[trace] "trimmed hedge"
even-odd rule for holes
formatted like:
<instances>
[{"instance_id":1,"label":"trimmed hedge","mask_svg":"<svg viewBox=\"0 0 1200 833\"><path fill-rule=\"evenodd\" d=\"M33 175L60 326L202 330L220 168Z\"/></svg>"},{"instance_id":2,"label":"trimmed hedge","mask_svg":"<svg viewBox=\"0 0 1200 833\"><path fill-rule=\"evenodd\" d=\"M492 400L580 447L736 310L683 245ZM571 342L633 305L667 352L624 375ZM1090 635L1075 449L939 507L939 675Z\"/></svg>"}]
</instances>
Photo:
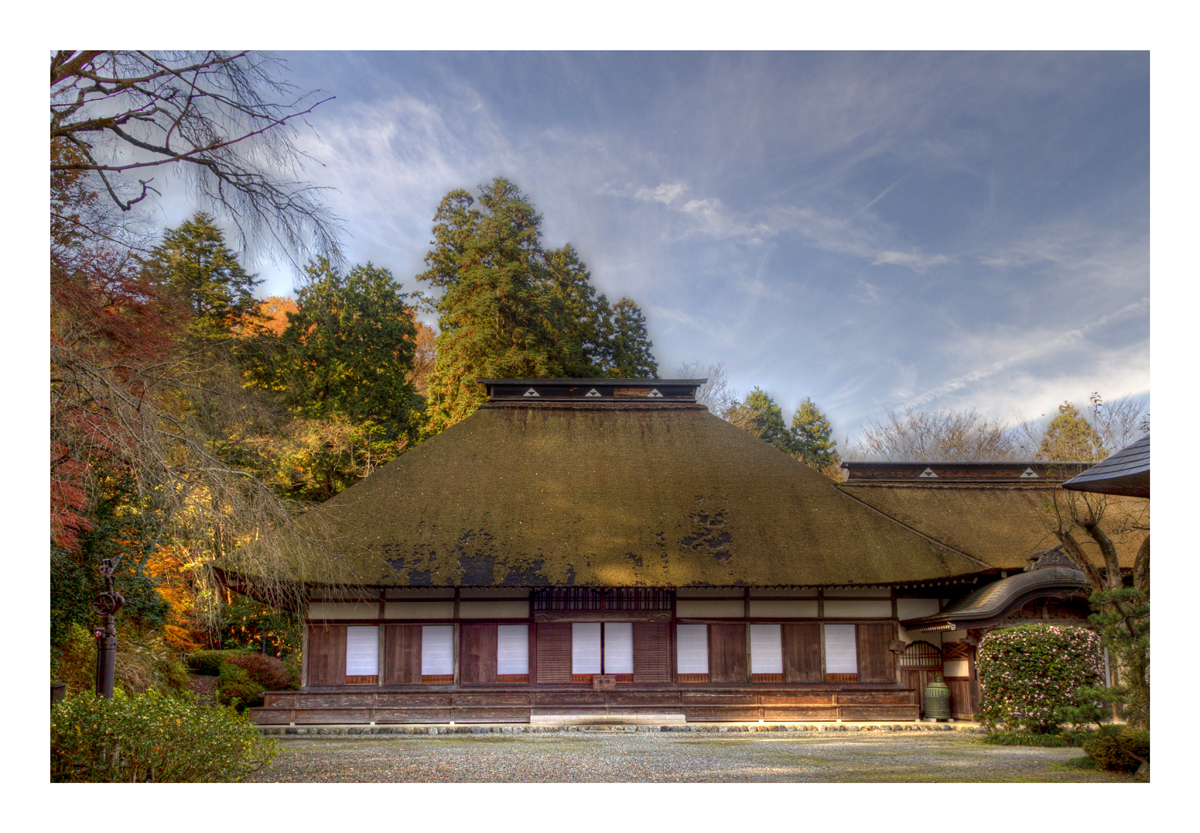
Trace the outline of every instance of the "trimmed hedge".
<instances>
[{"instance_id":1,"label":"trimmed hedge","mask_svg":"<svg viewBox=\"0 0 1200 833\"><path fill-rule=\"evenodd\" d=\"M1050 733L1058 731L1062 724L1061 707L1080 707L1078 692L1081 687L1101 685L1103 674L1103 655L1099 636L1091 630L1075 627L1037 624L993 631L981 641L977 652L981 699L978 720L991 732L1001 727L1011 731Z\"/></svg>"},{"instance_id":2,"label":"trimmed hedge","mask_svg":"<svg viewBox=\"0 0 1200 833\"><path fill-rule=\"evenodd\" d=\"M261 736L248 720L226 708L201 706L193 699L167 698L152 690L144 694L103 699L90 693L72 697L51 707L51 782L237 782L269 763L277 751L274 742Z\"/></svg>"}]
</instances>

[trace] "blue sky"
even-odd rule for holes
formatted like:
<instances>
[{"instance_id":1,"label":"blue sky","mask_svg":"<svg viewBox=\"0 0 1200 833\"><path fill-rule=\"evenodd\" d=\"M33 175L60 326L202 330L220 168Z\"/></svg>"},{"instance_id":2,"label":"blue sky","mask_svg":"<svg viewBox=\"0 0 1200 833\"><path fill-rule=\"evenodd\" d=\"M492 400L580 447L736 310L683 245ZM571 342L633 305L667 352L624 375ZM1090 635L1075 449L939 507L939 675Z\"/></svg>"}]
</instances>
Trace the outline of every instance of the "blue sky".
<instances>
[{"instance_id":1,"label":"blue sky","mask_svg":"<svg viewBox=\"0 0 1200 833\"><path fill-rule=\"evenodd\" d=\"M762 386L789 414L807 395L832 419L839 441L891 408L971 408L1004 420L1038 417L1066 398L1082 404L1094 389L1108 397L1149 393L1150 59L1146 52L1069 53L603 52L592 53L284 52L293 84L337 96L311 116L309 180L333 188L328 200L347 225L347 260L385 266L411 291L429 245L433 213L444 194L504 176L517 183L543 214L546 245L573 244L610 300L627 294L643 308L663 376L688 361L723 362L732 386L744 393ZM263 293L284 294L292 289L292 274L262 262ZM162 207L165 224L182 219L185 206Z\"/></svg>"}]
</instances>

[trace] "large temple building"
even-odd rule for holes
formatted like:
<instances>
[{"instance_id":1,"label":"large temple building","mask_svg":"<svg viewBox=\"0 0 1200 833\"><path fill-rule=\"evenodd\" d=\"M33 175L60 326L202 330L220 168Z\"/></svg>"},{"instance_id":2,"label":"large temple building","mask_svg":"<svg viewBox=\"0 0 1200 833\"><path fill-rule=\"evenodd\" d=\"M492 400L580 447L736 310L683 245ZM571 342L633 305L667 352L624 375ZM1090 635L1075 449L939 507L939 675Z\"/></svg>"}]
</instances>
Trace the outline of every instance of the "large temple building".
<instances>
[{"instance_id":1,"label":"large temple building","mask_svg":"<svg viewBox=\"0 0 1200 833\"><path fill-rule=\"evenodd\" d=\"M915 720L922 715L922 692L935 673L945 675L954 717L970 718L979 702L973 653L982 635L996 626L1042 620L1086 624L1086 576L1057 551L1047 496L1083 468L1030 464L848 463L846 480L838 483L711 414L694 397L702 380L484 380L489 400L474 415L415 448L301 518L295 527L233 555L222 571L228 585L252 594L265 577L254 547L278 553L272 577L303 589L306 622L301 690L271 693L252 718L261 724L529 722L541 715L683 715L688 721ZM1131 566L1141 538L1113 530L1123 562Z\"/></svg>"}]
</instances>

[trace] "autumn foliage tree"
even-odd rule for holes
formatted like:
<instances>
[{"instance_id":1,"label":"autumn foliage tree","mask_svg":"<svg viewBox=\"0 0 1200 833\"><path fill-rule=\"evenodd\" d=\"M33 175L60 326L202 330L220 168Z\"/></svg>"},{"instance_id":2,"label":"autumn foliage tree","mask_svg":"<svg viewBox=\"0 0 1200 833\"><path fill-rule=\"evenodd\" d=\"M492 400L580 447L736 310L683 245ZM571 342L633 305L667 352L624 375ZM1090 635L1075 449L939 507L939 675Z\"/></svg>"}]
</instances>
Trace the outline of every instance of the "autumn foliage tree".
<instances>
[{"instance_id":1,"label":"autumn foliage tree","mask_svg":"<svg viewBox=\"0 0 1200 833\"><path fill-rule=\"evenodd\" d=\"M51 54L50 102L51 260L51 541L56 565L85 579L105 552L121 558L125 568L143 575L149 566L139 541L170 541L192 569L265 527L289 522L292 508L269 488L260 437L272 414L271 404L245 388L233 333L252 308L249 277L220 239L211 216L201 214L157 244L132 233L123 218L155 194L154 173L190 168L195 196L244 235L290 258L306 249L334 252L336 223L319 202L319 191L292 178L303 158L294 143L295 130L316 100L283 95L290 90L272 77L272 61L246 53L59 51ZM198 329L205 331L205 349L194 349ZM264 575L272 575L270 551L264 552ZM223 299L208 292L217 285L229 291ZM189 263L188 247L207 254ZM72 583L60 570L60 589ZM133 519L141 533L131 536Z\"/></svg>"}]
</instances>

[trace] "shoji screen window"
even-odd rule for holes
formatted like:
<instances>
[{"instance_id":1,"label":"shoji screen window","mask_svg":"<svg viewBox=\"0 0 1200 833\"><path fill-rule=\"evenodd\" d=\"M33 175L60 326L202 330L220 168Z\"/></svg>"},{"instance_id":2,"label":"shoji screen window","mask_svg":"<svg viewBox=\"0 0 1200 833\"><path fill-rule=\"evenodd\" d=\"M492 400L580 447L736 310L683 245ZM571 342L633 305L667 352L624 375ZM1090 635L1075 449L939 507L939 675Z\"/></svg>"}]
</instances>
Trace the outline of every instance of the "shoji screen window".
<instances>
[{"instance_id":1,"label":"shoji screen window","mask_svg":"<svg viewBox=\"0 0 1200 833\"><path fill-rule=\"evenodd\" d=\"M751 641L751 679L755 682L783 682L782 629L780 624L752 624L750 633Z\"/></svg>"},{"instance_id":2,"label":"shoji screen window","mask_svg":"<svg viewBox=\"0 0 1200 833\"><path fill-rule=\"evenodd\" d=\"M824 631L826 680L830 682L857 682L858 672L856 634L856 626L852 624L824 624Z\"/></svg>"},{"instance_id":3,"label":"shoji screen window","mask_svg":"<svg viewBox=\"0 0 1200 833\"><path fill-rule=\"evenodd\" d=\"M497 630L497 683L524 683L529 681L529 626L524 624L498 625Z\"/></svg>"},{"instance_id":4,"label":"shoji screen window","mask_svg":"<svg viewBox=\"0 0 1200 833\"><path fill-rule=\"evenodd\" d=\"M708 634L708 626L701 624L681 624L676 627L677 674L680 682L707 682L709 677Z\"/></svg>"},{"instance_id":5,"label":"shoji screen window","mask_svg":"<svg viewBox=\"0 0 1200 833\"><path fill-rule=\"evenodd\" d=\"M608 622L603 624L603 650L604 656L603 673L607 675L616 675L619 681L632 682L634 670L633 659L633 627L631 622Z\"/></svg>"},{"instance_id":6,"label":"shoji screen window","mask_svg":"<svg viewBox=\"0 0 1200 833\"><path fill-rule=\"evenodd\" d=\"M422 627L421 646L421 682L427 684L450 684L454 682L454 629L452 625L427 625Z\"/></svg>"},{"instance_id":7,"label":"shoji screen window","mask_svg":"<svg viewBox=\"0 0 1200 833\"><path fill-rule=\"evenodd\" d=\"M572 623L572 676L574 682L591 682L591 676L602 673L601 622Z\"/></svg>"},{"instance_id":8,"label":"shoji screen window","mask_svg":"<svg viewBox=\"0 0 1200 833\"><path fill-rule=\"evenodd\" d=\"M346 683L375 685L379 683L378 672L378 641L379 631L378 626L350 626L346 628L347 639L346 652Z\"/></svg>"}]
</instances>

